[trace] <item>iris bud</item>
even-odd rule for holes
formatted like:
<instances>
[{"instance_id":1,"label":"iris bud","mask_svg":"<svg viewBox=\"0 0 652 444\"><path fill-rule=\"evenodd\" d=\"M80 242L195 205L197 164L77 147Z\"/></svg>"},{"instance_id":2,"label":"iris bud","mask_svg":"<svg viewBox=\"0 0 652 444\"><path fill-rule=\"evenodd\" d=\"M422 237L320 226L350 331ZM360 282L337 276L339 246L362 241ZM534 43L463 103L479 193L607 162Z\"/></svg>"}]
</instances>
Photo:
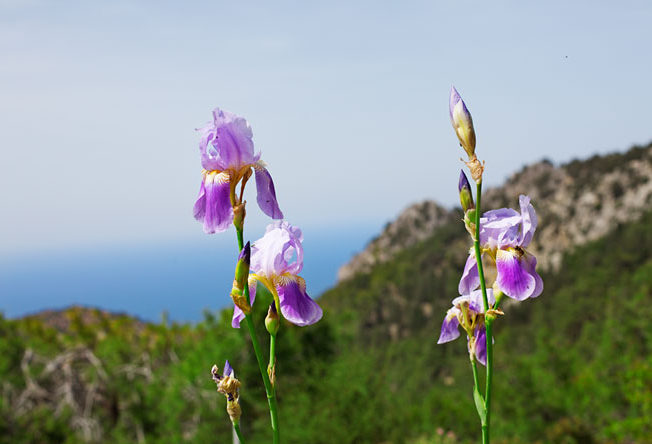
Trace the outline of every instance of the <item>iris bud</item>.
<instances>
[{"instance_id":1,"label":"iris bud","mask_svg":"<svg viewBox=\"0 0 652 444\"><path fill-rule=\"evenodd\" d=\"M450 116L452 124L461 145L471 160L475 154L476 138L471 115L461 97L455 88L451 87L449 107Z\"/></svg>"},{"instance_id":2,"label":"iris bud","mask_svg":"<svg viewBox=\"0 0 652 444\"><path fill-rule=\"evenodd\" d=\"M236 266L235 275L231 292L231 297L236 305L246 314L251 313L251 307L244 293L245 286L248 285L248 280L251 254L250 243L249 241L240 252Z\"/></svg>"},{"instance_id":3,"label":"iris bud","mask_svg":"<svg viewBox=\"0 0 652 444\"><path fill-rule=\"evenodd\" d=\"M266 328L270 335L275 336L279 329L280 320L276 307L274 300L270 305L267 315L265 319L265 324Z\"/></svg>"},{"instance_id":4,"label":"iris bud","mask_svg":"<svg viewBox=\"0 0 652 444\"><path fill-rule=\"evenodd\" d=\"M460 174L458 185L460 200L461 205L465 214L468 210L476 208L475 207L471 191L471 188L468 180L466 176L462 170Z\"/></svg>"}]
</instances>

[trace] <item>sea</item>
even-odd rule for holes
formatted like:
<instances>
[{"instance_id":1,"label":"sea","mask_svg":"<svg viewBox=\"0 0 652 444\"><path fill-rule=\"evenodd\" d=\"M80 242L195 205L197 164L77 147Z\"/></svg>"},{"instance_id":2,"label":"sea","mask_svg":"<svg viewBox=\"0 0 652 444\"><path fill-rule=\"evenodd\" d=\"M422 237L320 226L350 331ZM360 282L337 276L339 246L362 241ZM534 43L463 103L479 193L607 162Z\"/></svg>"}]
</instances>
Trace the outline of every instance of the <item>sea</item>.
<instances>
[{"instance_id":1,"label":"sea","mask_svg":"<svg viewBox=\"0 0 652 444\"><path fill-rule=\"evenodd\" d=\"M159 322L164 315L170 320L177 322L197 322L203 318L204 310L215 311L232 305L229 295L233 279L234 265L238 250L233 236L224 235L207 236L205 241L180 242L79 248L24 254L17 258L3 259L0 263L0 312L7 318L16 318L48 309L60 309L75 305L94 307L135 316L146 321ZM308 292L314 299L336 283L337 270L366 245L380 229L375 226L356 226L321 229L304 238L304 266L301 275L306 280Z\"/></svg>"}]
</instances>

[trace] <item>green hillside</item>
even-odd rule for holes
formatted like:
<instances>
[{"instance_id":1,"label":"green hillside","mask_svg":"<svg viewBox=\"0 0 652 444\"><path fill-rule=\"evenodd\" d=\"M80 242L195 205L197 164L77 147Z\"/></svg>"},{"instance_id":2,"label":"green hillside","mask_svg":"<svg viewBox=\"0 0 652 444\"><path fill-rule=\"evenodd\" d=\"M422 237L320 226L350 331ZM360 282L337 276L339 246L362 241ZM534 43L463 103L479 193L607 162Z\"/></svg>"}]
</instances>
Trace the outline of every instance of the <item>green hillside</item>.
<instances>
[{"instance_id":1,"label":"green hillside","mask_svg":"<svg viewBox=\"0 0 652 444\"><path fill-rule=\"evenodd\" d=\"M279 336L277 373L283 441L287 443L409 443L478 442L479 429L471 397L471 377L464 341L435 345L442 319L454 295L466 252L461 223L440 228L434 236L401 252L392 260L335 287L320 298L326 313L322 322L303 329L284 324ZM217 394L209 373L211 365L229 359L244 384L242 429L249 443L269 443L267 406L258 370L244 331L231 329L229 311L209 315L198 325L145 324L132 318L76 308L60 314L68 321L55 323L46 318L10 320L0 318L0 443L154 442L228 443L231 437L223 396ZM505 307L506 316L497 323L493 431L496 443L652 443L652 308L652 211L638 221L618 227L607 236L565 255L560 273L544 275L546 287L540 298ZM257 317L262 321L264 304L258 302Z\"/></svg>"}]
</instances>

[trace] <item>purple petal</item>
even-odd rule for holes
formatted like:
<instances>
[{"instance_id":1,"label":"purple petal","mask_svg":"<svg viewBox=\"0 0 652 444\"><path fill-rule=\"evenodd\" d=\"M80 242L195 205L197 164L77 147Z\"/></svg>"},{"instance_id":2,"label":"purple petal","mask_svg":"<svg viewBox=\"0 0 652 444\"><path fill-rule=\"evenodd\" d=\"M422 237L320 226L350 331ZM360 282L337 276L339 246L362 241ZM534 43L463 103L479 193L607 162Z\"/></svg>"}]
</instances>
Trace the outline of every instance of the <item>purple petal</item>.
<instances>
[{"instance_id":1,"label":"purple petal","mask_svg":"<svg viewBox=\"0 0 652 444\"><path fill-rule=\"evenodd\" d=\"M496 210L492 210L485 213L481 219L480 243L491 248L499 248L507 246L511 247L515 247L519 245L521 238L520 226L522 219L521 214L510 208L504 208Z\"/></svg>"},{"instance_id":2,"label":"purple petal","mask_svg":"<svg viewBox=\"0 0 652 444\"><path fill-rule=\"evenodd\" d=\"M468 295L480 285L480 281L478 273L476 260L475 258L475 254L472 252L467 259L462 276L460 282L458 286L458 290L461 295Z\"/></svg>"},{"instance_id":3,"label":"purple petal","mask_svg":"<svg viewBox=\"0 0 652 444\"><path fill-rule=\"evenodd\" d=\"M472 292L469 299L469 308L476 313L480 314L485 312L484 307L484 300L482 295L482 291L483 290L479 289ZM495 298L493 294L493 290L491 288L487 288L487 297L489 305L492 306L495 304Z\"/></svg>"},{"instance_id":4,"label":"purple petal","mask_svg":"<svg viewBox=\"0 0 652 444\"><path fill-rule=\"evenodd\" d=\"M317 303L310 298L306 292L305 282L301 277L297 276L290 277L288 276L279 283L276 288L279 296L281 311L285 319L298 326L304 326L313 324L320 320L323 314L322 310Z\"/></svg>"},{"instance_id":5,"label":"purple petal","mask_svg":"<svg viewBox=\"0 0 652 444\"><path fill-rule=\"evenodd\" d=\"M252 247L251 268L252 272L265 276L269 278L287 273L295 275L301 272L303 264L303 250L302 243L303 237L300 229L294 227L286 221L278 221L268 225L265 235L260 239L254 242Z\"/></svg>"},{"instance_id":6,"label":"purple petal","mask_svg":"<svg viewBox=\"0 0 652 444\"><path fill-rule=\"evenodd\" d=\"M538 219L533 206L531 205L529 196L520 195L519 202L521 210L522 224L522 237L518 246L527 247L530 243L538 223Z\"/></svg>"},{"instance_id":7,"label":"purple petal","mask_svg":"<svg viewBox=\"0 0 652 444\"><path fill-rule=\"evenodd\" d=\"M474 352L477 359L482 365L486 366L487 360L487 353L486 342L487 340L485 327L483 326L476 330L474 335L475 339L475 347Z\"/></svg>"},{"instance_id":8,"label":"purple petal","mask_svg":"<svg viewBox=\"0 0 652 444\"><path fill-rule=\"evenodd\" d=\"M454 122L454 111L457 104L461 101L465 109L466 107L458 92L454 86L451 86L451 89L449 99L449 111L450 117L452 122Z\"/></svg>"},{"instance_id":9,"label":"purple petal","mask_svg":"<svg viewBox=\"0 0 652 444\"><path fill-rule=\"evenodd\" d=\"M215 158L214 153L209 153L209 145L214 139L216 135L216 129L215 124L211 123L203 127L196 130L201 133L199 147L202 167L205 169L210 171L215 170L223 170L223 165Z\"/></svg>"},{"instance_id":10,"label":"purple petal","mask_svg":"<svg viewBox=\"0 0 652 444\"><path fill-rule=\"evenodd\" d=\"M470 193L471 192L471 188L468 180L463 170L461 170L460 173L458 184L458 190L460 193L463 189L467 189Z\"/></svg>"},{"instance_id":11,"label":"purple petal","mask_svg":"<svg viewBox=\"0 0 652 444\"><path fill-rule=\"evenodd\" d=\"M448 311L442 325L440 336L437 343L441 344L452 341L460 336L460 333L458 328L459 324L458 315L460 313L457 308L453 308L448 310Z\"/></svg>"},{"instance_id":12,"label":"purple petal","mask_svg":"<svg viewBox=\"0 0 652 444\"><path fill-rule=\"evenodd\" d=\"M230 364L228 360L226 360L223 372L223 375L224 377L229 376L235 377L234 371Z\"/></svg>"},{"instance_id":13,"label":"purple petal","mask_svg":"<svg viewBox=\"0 0 652 444\"><path fill-rule=\"evenodd\" d=\"M532 295L537 286L536 279L529 273L522 255L518 251L511 250L497 250L496 257L496 261L497 275L496 282L500 289L508 296L520 301L524 300Z\"/></svg>"},{"instance_id":14,"label":"purple petal","mask_svg":"<svg viewBox=\"0 0 652 444\"><path fill-rule=\"evenodd\" d=\"M245 319L245 315L242 311L238 306L234 306L234 311L232 319L232 328L240 328L241 321ZM250 305L253 306L255 300L256 292L256 288L257 284L255 282L249 285L249 291Z\"/></svg>"},{"instance_id":15,"label":"purple petal","mask_svg":"<svg viewBox=\"0 0 652 444\"><path fill-rule=\"evenodd\" d=\"M259 156L254 155L253 136L251 129L246 119L229 112L216 108L213 112L213 122L198 130L201 134L200 145L200 152L203 167L208 170L224 170L231 169L238 170L244 166L253 164L258 160Z\"/></svg>"},{"instance_id":16,"label":"purple petal","mask_svg":"<svg viewBox=\"0 0 652 444\"><path fill-rule=\"evenodd\" d=\"M257 165L255 168L255 176L257 191L257 201L259 206L264 213L273 219L283 219L283 214L278 205L274 186L272 178L268 171L263 167Z\"/></svg>"},{"instance_id":17,"label":"purple petal","mask_svg":"<svg viewBox=\"0 0 652 444\"><path fill-rule=\"evenodd\" d=\"M200 188L200 192L194 207L194 215L197 220L203 222L204 231L209 234L225 231L231 223L233 218L230 197L230 179L227 173L210 172L206 174L203 184Z\"/></svg>"},{"instance_id":18,"label":"purple petal","mask_svg":"<svg viewBox=\"0 0 652 444\"><path fill-rule=\"evenodd\" d=\"M240 253L238 257L238 262L243 261L244 263L249 265L251 261L250 259L251 257L251 249L250 242L248 241L243 248Z\"/></svg>"},{"instance_id":19,"label":"purple petal","mask_svg":"<svg viewBox=\"0 0 652 444\"><path fill-rule=\"evenodd\" d=\"M205 216L206 204L206 194L205 179L203 176L201 181L199 194L195 203L193 210L194 218L199 221L203 221Z\"/></svg>"},{"instance_id":20,"label":"purple petal","mask_svg":"<svg viewBox=\"0 0 652 444\"><path fill-rule=\"evenodd\" d=\"M537 297L542 293L544 286L543 281L536 271L537 259L532 255L527 252L524 258L523 258L526 271L535 278L535 287L532 293L529 297L533 298Z\"/></svg>"}]
</instances>

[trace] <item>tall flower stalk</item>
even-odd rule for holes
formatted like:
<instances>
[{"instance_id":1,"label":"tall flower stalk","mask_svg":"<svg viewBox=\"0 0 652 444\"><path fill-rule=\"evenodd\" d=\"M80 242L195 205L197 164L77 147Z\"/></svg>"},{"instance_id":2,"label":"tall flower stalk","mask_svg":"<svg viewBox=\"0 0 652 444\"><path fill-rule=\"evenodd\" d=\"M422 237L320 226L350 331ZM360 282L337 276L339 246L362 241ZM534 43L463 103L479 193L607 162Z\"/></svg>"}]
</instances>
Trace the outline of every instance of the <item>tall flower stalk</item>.
<instances>
[{"instance_id":1,"label":"tall flower stalk","mask_svg":"<svg viewBox=\"0 0 652 444\"><path fill-rule=\"evenodd\" d=\"M493 325L498 316L504 313L498 308L504 294L518 301L541 295L543 283L536 271L536 258L525 251L531 240L537 225L537 217L528 197L521 195L519 199L521 212L506 208L481 213L482 181L485 165L479 161L475 153L476 137L471 116L463 100L453 86L451 90L449 108L451 121L462 147L468 156L467 166L476 185L475 203L467 176L461 171L458 189L464 214L464 223L473 240L473 246L465 265L458 289L461 295L453 301L453 308L449 309L444 320L438 344L448 342L459 337L459 326L466 331L474 385L473 396L481 424L482 444L489 444L491 428L491 411L494 351L493 342ZM484 272L483 259L496 270L496 277L491 287L488 287ZM482 393L477 361L486 366L485 389Z\"/></svg>"},{"instance_id":2,"label":"tall flower stalk","mask_svg":"<svg viewBox=\"0 0 652 444\"><path fill-rule=\"evenodd\" d=\"M203 169L200 192L194 207L195 218L203 223L205 232L210 234L226 230L232 223L235 227L239 253L231 295L234 305L232 327L239 328L243 319L248 330L265 389L269 407L274 444L280 444L280 431L276 393L276 341L280 323L279 313L287 320L296 325L303 326L315 323L322 317L322 309L307 294L305 281L299 275L303 266L302 231L283 220L268 226L265 235L252 245L244 242L245 201L243 199L245 186L251 175L255 174L258 204L263 212L274 219L283 219L283 214L278 205L275 189L271 176L260 159L260 153L254 154L251 128L245 119L217 108L213 113L213 121L201 130L200 152ZM273 300L265 320L265 326L270 336L269 360L266 367L264 356L256 334L254 321L251 314L258 282L272 293ZM237 419L232 416L227 402L227 407L236 433L241 441L239 405Z\"/></svg>"}]
</instances>

